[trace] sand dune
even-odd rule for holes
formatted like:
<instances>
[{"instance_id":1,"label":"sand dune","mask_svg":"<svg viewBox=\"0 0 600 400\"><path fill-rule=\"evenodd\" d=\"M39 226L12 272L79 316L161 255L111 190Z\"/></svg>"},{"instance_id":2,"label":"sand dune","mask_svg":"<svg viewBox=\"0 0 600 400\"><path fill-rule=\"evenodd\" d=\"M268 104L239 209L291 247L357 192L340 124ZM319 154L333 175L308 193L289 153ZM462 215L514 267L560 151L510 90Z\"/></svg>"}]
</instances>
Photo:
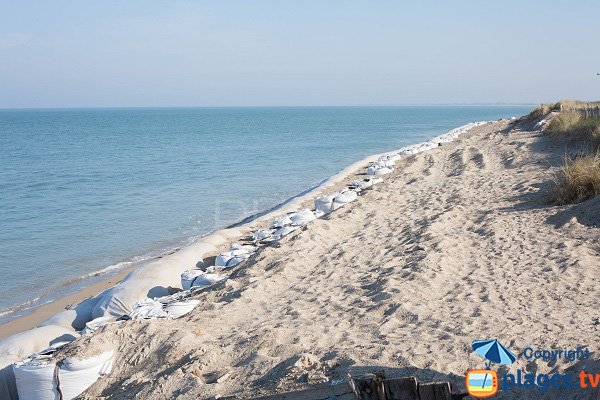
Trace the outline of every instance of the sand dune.
<instances>
[{"instance_id":1,"label":"sand dune","mask_svg":"<svg viewBox=\"0 0 600 400\"><path fill-rule=\"evenodd\" d=\"M537 131L524 131L503 121L472 129L457 140L427 152L402 159L379 187L367 192L355 202L264 248L240 266L223 286L197 297L203 301L192 314L177 320L139 320L110 325L62 350L70 354L92 354L100 348L117 349L114 372L96 383L82 397L87 398L205 398L234 395L240 398L300 388L313 383L385 368L389 376L414 375L423 380L449 379L458 390L464 390L464 376L467 369L484 367L483 360L470 350L473 339L497 338L517 354L528 345L552 349L588 346L593 352L600 338L598 326L599 213L590 213L584 205L553 207L543 201L551 178L562 159L567 143ZM566 362L529 364L520 358L515 367L546 372L585 367L599 373L598 360L576 365ZM598 210L598 198L588 203Z\"/></svg>"}]
</instances>

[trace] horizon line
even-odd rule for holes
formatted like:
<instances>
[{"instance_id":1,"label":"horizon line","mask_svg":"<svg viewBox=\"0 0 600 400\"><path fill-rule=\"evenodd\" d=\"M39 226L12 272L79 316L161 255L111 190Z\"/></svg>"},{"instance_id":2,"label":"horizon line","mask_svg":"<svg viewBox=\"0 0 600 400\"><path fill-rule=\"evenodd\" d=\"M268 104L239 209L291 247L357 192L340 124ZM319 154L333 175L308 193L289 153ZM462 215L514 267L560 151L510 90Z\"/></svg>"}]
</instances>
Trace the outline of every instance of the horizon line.
<instances>
[{"instance_id":1,"label":"horizon line","mask_svg":"<svg viewBox=\"0 0 600 400\"><path fill-rule=\"evenodd\" d=\"M338 107L353 108L369 108L398 107L424 107L429 106L433 107L446 106L535 106L543 103L517 102L513 103L505 102L493 103L495 102L483 102L479 103L416 103L363 105L359 104L319 105L206 105L158 106L57 106L25 107L0 107L1 111L34 110L49 110L94 109L164 109L207 108L334 108Z\"/></svg>"}]
</instances>

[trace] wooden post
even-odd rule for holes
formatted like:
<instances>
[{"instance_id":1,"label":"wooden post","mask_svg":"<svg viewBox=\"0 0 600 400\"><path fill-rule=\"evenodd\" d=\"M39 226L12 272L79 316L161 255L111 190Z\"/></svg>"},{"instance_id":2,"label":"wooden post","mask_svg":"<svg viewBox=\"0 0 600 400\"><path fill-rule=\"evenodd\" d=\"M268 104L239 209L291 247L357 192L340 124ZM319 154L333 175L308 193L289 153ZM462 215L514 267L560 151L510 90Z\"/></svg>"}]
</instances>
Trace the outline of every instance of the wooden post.
<instances>
[{"instance_id":1,"label":"wooden post","mask_svg":"<svg viewBox=\"0 0 600 400\"><path fill-rule=\"evenodd\" d=\"M409 377L384 380L383 372L378 373L340 381L329 382L313 385L301 390L254 398L253 400L329 400L333 399L340 400L453 400L450 383L442 382L419 384L415 377ZM458 400L466 395L465 394L455 396Z\"/></svg>"},{"instance_id":2,"label":"wooden post","mask_svg":"<svg viewBox=\"0 0 600 400\"><path fill-rule=\"evenodd\" d=\"M375 374L371 374L358 378L353 379L356 397L357 400L386 400L385 395L383 384L384 378L383 370Z\"/></svg>"},{"instance_id":3,"label":"wooden post","mask_svg":"<svg viewBox=\"0 0 600 400\"><path fill-rule=\"evenodd\" d=\"M422 400L452 400L451 389L449 382L438 382L440 383L435 383L419 384L418 386L419 398Z\"/></svg>"},{"instance_id":4,"label":"wooden post","mask_svg":"<svg viewBox=\"0 0 600 400\"><path fill-rule=\"evenodd\" d=\"M414 377L407 377L405 378L387 379L383 382L386 400L419 400L419 395L418 390L417 379Z\"/></svg>"}]
</instances>

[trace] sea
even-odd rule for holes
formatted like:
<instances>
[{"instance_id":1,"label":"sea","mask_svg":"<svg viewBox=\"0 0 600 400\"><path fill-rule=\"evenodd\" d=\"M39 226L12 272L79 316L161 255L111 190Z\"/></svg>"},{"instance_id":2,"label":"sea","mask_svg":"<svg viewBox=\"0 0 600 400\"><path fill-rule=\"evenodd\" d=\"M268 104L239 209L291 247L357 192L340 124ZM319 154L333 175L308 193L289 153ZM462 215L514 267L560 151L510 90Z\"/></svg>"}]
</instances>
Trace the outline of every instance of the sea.
<instances>
[{"instance_id":1,"label":"sea","mask_svg":"<svg viewBox=\"0 0 600 400\"><path fill-rule=\"evenodd\" d=\"M0 109L0 301L0 323L13 319L57 298L68 294L133 264L138 264L189 243L212 232L273 208L317 186L349 165L368 156L424 141L466 123L524 115L531 109L530 105L464 106L173 108L31 109Z\"/></svg>"}]
</instances>

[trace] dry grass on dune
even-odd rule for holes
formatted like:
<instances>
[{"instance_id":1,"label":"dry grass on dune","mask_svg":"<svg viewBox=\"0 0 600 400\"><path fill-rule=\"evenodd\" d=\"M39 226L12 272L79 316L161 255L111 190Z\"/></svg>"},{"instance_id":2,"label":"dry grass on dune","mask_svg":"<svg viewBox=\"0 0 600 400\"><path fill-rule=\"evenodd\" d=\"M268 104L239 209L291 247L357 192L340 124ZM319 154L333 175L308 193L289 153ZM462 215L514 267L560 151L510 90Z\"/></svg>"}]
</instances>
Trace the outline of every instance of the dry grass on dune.
<instances>
[{"instance_id":1,"label":"dry grass on dune","mask_svg":"<svg viewBox=\"0 0 600 400\"><path fill-rule=\"evenodd\" d=\"M572 159L568 159L563 166L556 181L556 186L553 195L555 201L559 204L565 204L579 202L586 200L596 195L600 194L600 152L596 152L595 154L585 155Z\"/></svg>"},{"instance_id":2,"label":"dry grass on dune","mask_svg":"<svg viewBox=\"0 0 600 400\"><path fill-rule=\"evenodd\" d=\"M541 104L541 105L533 109L526 117L527 120L530 121L536 120L541 118L545 116L551 112L552 110L553 105L543 104Z\"/></svg>"},{"instance_id":3,"label":"dry grass on dune","mask_svg":"<svg viewBox=\"0 0 600 400\"><path fill-rule=\"evenodd\" d=\"M576 135L597 145L600 141L600 116L585 116L576 111L564 111L566 112L561 112L550 121L549 125L549 129L553 132L561 134L565 134Z\"/></svg>"},{"instance_id":4,"label":"dry grass on dune","mask_svg":"<svg viewBox=\"0 0 600 400\"><path fill-rule=\"evenodd\" d=\"M585 117L600 116L600 102L585 102L574 100L562 100L553 104L542 104L530 112L527 116L527 120L535 120L546 116L552 112L557 112L562 114L573 113L572 115L579 115Z\"/></svg>"},{"instance_id":5,"label":"dry grass on dune","mask_svg":"<svg viewBox=\"0 0 600 400\"><path fill-rule=\"evenodd\" d=\"M563 100L554 104L543 104L532 111L527 118L531 121L542 118L550 117L548 129L552 133L569 136L587 142L592 151L585 152L575 158L567 159L555 180L556 184L550 198L559 205L584 201L600 193L600 102L585 102L570 100Z\"/></svg>"}]
</instances>

